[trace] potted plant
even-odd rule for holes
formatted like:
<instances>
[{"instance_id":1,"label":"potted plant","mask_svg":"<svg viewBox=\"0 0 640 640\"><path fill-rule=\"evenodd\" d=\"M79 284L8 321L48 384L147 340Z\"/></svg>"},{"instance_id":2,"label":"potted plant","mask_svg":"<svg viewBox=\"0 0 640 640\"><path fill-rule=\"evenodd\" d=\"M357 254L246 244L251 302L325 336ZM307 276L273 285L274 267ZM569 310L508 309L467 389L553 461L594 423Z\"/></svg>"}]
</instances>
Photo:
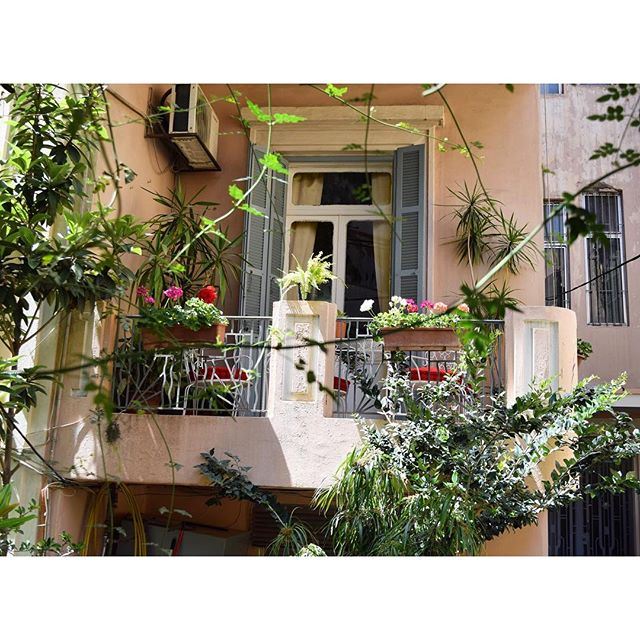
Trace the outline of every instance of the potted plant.
<instances>
[{"instance_id":1,"label":"potted plant","mask_svg":"<svg viewBox=\"0 0 640 640\"><path fill-rule=\"evenodd\" d=\"M277 280L280 287L281 300L283 300L286 294L293 289L297 289L300 300L306 301L311 293L315 290L319 292L322 285L336 278L336 276L331 272L332 264L328 256L323 256L322 252L311 256L308 261L306 267L302 267L295 256L296 268L285 274Z\"/></svg>"},{"instance_id":2,"label":"potted plant","mask_svg":"<svg viewBox=\"0 0 640 640\"><path fill-rule=\"evenodd\" d=\"M137 267L136 284L146 287L153 298L160 300L164 291L173 286L179 286L183 291L185 298L191 297L206 283L216 284L219 301L223 301L229 288L239 281L242 259L238 259L238 248L242 241L243 233L233 237L228 235L228 229L212 224L212 213L217 203L198 199L202 189L189 198L179 183L166 195L149 191L155 202L166 210L153 216L147 223L147 231L140 247L145 260Z\"/></svg>"},{"instance_id":3,"label":"potted plant","mask_svg":"<svg viewBox=\"0 0 640 640\"><path fill-rule=\"evenodd\" d=\"M196 296L190 298L182 305L177 303L183 296L183 289L173 285L163 292L165 307L158 306L154 297L143 287L138 287L137 294L142 300L138 325L141 329L142 344L145 349L167 347L184 344L201 343L223 344L227 321L221 310L216 307L217 291L211 284L201 289Z\"/></svg>"},{"instance_id":4,"label":"potted plant","mask_svg":"<svg viewBox=\"0 0 640 640\"><path fill-rule=\"evenodd\" d=\"M587 359L591 354L593 350L591 343L585 340L578 338L577 341L577 350L578 364Z\"/></svg>"},{"instance_id":5,"label":"potted plant","mask_svg":"<svg viewBox=\"0 0 640 640\"><path fill-rule=\"evenodd\" d=\"M450 311L443 302L432 303L426 300L419 305L412 299L406 299L393 295L389 304L389 310L374 315L369 326L372 336L377 340L383 340L386 350L421 351L443 351L461 349L461 344L455 329L457 322L469 317L469 308L465 303ZM373 300L365 300L361 307L361 312L372 311Z\"/></svg>"}]
</instances>

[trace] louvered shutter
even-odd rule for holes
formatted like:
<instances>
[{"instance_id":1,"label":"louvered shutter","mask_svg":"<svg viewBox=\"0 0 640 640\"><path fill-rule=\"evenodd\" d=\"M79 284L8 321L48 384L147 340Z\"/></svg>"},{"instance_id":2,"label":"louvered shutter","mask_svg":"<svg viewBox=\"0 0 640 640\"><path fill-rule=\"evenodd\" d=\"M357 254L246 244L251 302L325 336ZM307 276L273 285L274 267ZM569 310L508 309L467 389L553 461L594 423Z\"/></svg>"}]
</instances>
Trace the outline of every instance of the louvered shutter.
<instances>
[{"instance_id":1,"label":"louvered shutter","mask_svg":"<svg viewBox=\"0 0 640 640\"><path fill-rule=\"evenodd\" d=\"M393 211L394 221L392 275L393 294L419 301L426 297L426 196L425 145L416 145L397 149L394 156L394 204Z\"/></svg>"},{"instance_id":2,"label":"louvered shutter","mask_svg":"<svg viewBox=\"0 0 640 640\"><path fill-rule=\"evenodd\" d=\"M280 290L277 280L283 275L284 253L286 192L288 175L272 172L270 181L271 191L269 225L269 243L268 266L268 282L265 315L272 316L273 303L279 300ZM282 165L287 166L286 162L281 158Z\"/></svg>"},{"instance_id":3,"label":"louvered shutter","mask_svg":"<svg viewBox=\"0 0 640 640\"><path fill-rule=\"evenodd\" d=\"M272 316L272 303L279 299L279 288L275 280L282 275L284 244L284 221L286 197L286 175L267 171L249 196L248 205L265 214L265 218L245 211L245 232L243 253L244 259L240 311L241 315L254 316L263 315ZM252 145L250 149L249 169L252 177L251 186L260 173L262 166L259 161L266 151Z\"/></svg>"},{"instance_id":4,"label":"louvered shutter","mask_svg":"<svg viewBox=\"0 0 640 640\"><path fill-rule=\"evenodd\" d=\"M245 211L245 232L243 252L244 258L241 298L241 315L256 316L261 315L265 298L264 291L265 267L267 252L266 232L268 219L268 204L267 173L250 194L248 205L265 214L264 218ZM261 167L259 160L264 154L263 150L250 145L249 173L252 178L248 186L253 186L253 182L260 173Z\"/></svg>"}]
</instances>

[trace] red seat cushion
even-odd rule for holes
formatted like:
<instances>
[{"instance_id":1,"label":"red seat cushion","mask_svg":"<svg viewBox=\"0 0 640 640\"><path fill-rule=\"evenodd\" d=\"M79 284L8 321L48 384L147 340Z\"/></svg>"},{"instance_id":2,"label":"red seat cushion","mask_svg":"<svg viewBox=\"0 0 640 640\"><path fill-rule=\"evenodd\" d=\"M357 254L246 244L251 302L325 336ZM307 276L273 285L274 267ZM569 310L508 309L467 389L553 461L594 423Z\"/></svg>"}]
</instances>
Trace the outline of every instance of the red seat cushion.
<instances>
[{"instance_id":1,"label":"red seat cushion","mask_svg":"<svg viewBox=\"0 0 640 640\"><path fill-rule=\"evenodd\" d=\"M248 380L248 376L246 370L233 371L223 365L219 365L213 366L209 365L198 370L197 375L192 374L191 372L190 377L192 381L198 380L201 381L232 380L237 380L244 381Z\"/></svg>"},{"instance_id":2,"label":"red seat cushion","mask_svg":"<svg viewBox=\"0 0 640 640\"><path fill-rule=\"evenodd\" d=\"M334 375L333 387L335 391L338 391L343 393L347 393L350 385L349 381L343 378Z\"/></svg>"},{"instance_id":3,"label":"red seat cushion","mask_svg":"<svg viewBox=\"0 0 640 640\"><path fill-rule=\"evenodd\" d=\"M445 380L443 379L454 372L448 371L441 367L430 365L432 366L414 367L410 368L410 379L414 381L431 382L439 382Z\"/></svg>"}]
</instances>

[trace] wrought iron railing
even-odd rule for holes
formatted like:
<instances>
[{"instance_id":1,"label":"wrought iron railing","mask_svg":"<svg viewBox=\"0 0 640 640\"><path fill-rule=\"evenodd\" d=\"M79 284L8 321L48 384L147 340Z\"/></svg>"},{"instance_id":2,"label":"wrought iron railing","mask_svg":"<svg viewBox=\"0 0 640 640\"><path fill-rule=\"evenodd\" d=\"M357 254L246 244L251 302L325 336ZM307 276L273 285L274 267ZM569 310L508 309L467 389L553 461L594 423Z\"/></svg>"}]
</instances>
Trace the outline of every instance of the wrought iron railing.
<instances>
[{"instance_id":1,"label":"wrought iron railing","mask_svg":"<svg viewBox=\"0 0 640 640\"><path fill-rule=\"evenodd\" d=\"M114 408L118 411L149 411L189 415L261 416L266 414L270 352L268 337L272 319L268 317L230 316L223 347L209 346L194 348L154 348L145 350L135 316L124 318L120 324L118 343L114 359L113 388ZM378 415L375 397L380 397L388 362L382 343L373 340L369 330L370 318L337 318L338 338L335 345L334 386L334 417L351 417L355 414L371 417ZM455 368L459 355L458 351L413 351L406 354L409 375L416 385L436 382ZM499 334L485 374L487 396L498 394L503 388L504 351L501 321L487 321Z\"/></svg>"},{"instance_id":2,"label":"wrought iron railing","mask_svg":"<svg viewBox=\"0 0 640 640\"><path fill-rule=\"evenodd\" d=\"M355 414L368 417L374 417L380 413L377 403L382 394L382 385L387 372L389 353L385 354L383 343L373 340L369 330L370 318L338 318L337 323L338 328L337 333L344 339L336 341L335 350L334 402L334 417L350 417ZM436 382L455 369L459 356L459 351L410 351L406 354L406 365L410 378L416 386ZM485 370L485 397L499 394L504 388L504 359L503 320L488 320L483 322L498 333L492 354Z\"/></svg>"},{"instance_id":3,"label":"wrought iron railing","mask_svg":"<svg viewBox=\"0 0 640 640\"><path fill-rule=\"evenodd\" d=\"M165 348L144 349L136 317L125 317L120 324L118 342L114 360L113 385L113 398L116 411L152 411L162 413L246 416L260 416L266 414L269 364L268 334L271 323L271 317L227 316L229 321L225 335L224 346L206 345L195 348L181 348L177 345Z\"/></svg>"}]
</instances>

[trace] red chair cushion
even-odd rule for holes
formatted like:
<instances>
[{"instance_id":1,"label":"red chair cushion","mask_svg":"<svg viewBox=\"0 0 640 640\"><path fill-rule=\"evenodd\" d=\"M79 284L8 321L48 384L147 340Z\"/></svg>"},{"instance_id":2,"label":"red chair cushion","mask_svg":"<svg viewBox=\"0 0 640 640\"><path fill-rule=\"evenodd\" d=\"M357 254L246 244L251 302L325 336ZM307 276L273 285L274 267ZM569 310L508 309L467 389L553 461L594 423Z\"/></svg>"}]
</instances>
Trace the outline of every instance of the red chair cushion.
<instances>
[{"instance_id":1,"label":"red chair cushion","mask_svg":"<svg viewBox=\"0 0 640 640\"><path fill-rule=\"evenodd\" d=\"M452 374L452 371L448 371L441 367L430 365L432 366L414 367L410 368L410 378L412 381L431 382L439 382L444 380L447 376Z\"/></svg>"},{"instance_id":2,"label":"red chair cushion","mask_svg":"<svg viewBox=\"0 0 640 640\"><path fill-rule=\"evenodd\" d=\"M217 380L237 380L244 381L248 380L248 376L246 370L232 371L224 365L219 365L213 366L209 365L198 370L197 375L190 374L191 381L200 380L211 381L215 382Z\"/></svg>"},{"instance_id":3,"label":"red chair cushion","mask_svg":"<svg viewBox=\"0 0 640 640\"><path fill-rule=\"evenodd\" d=\"M343 393L347 393L350 385L349 381L343 378L334 375L333 387L335 391L338 391Z\"/></svg>"}]
</instances>

